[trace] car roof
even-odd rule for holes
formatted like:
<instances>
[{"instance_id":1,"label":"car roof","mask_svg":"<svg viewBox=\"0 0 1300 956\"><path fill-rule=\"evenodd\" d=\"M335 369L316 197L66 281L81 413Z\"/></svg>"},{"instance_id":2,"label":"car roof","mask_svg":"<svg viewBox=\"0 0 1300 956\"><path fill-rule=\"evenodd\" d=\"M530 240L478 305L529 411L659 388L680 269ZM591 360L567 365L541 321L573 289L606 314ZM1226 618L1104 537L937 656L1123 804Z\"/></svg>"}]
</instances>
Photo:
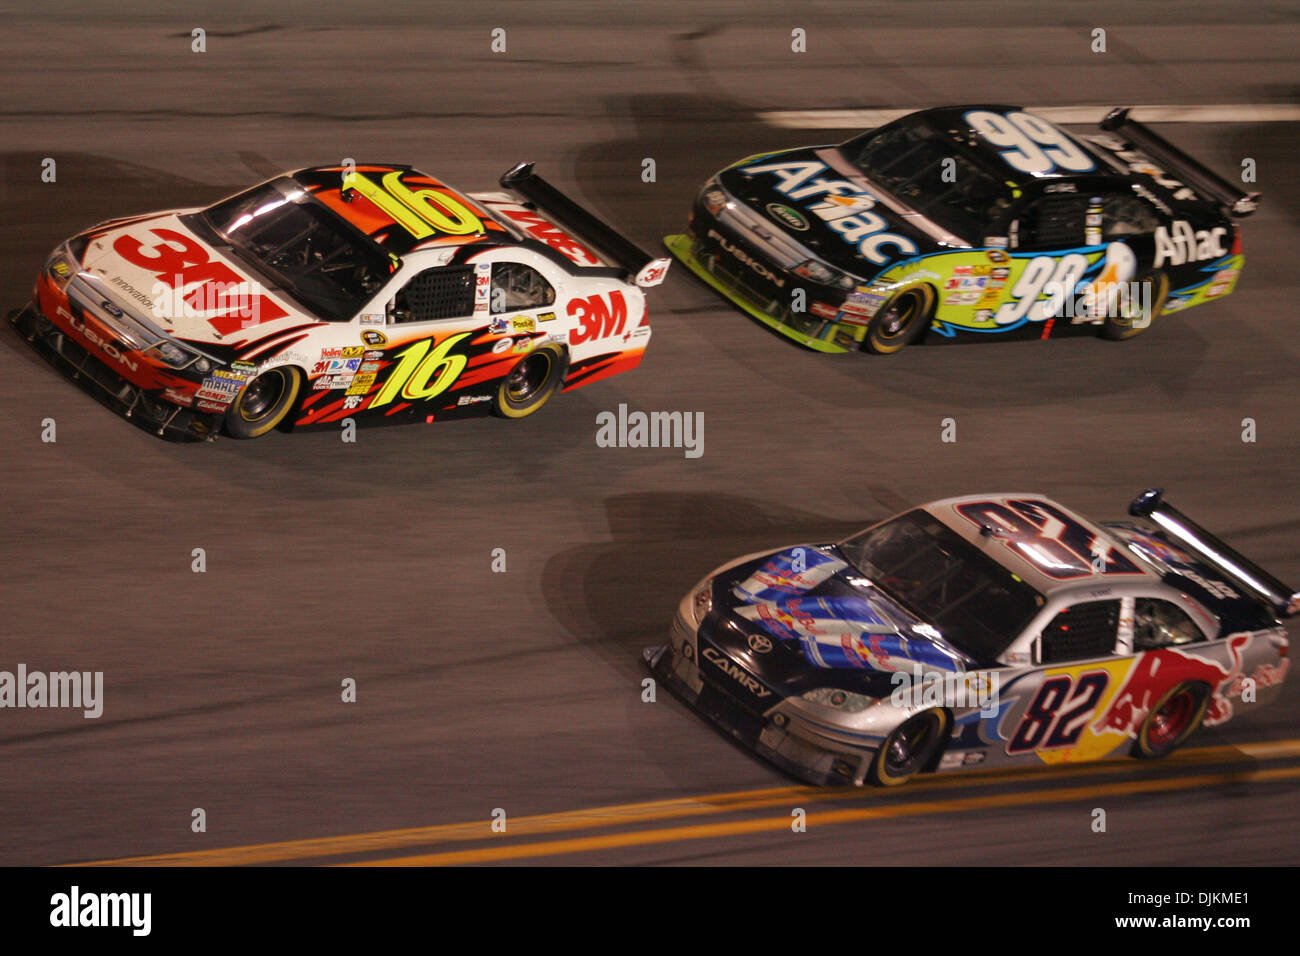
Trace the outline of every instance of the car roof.
<instances>
[{"instance_id":1,"label":"car roof","mask_svg":"<svg viewBox=\"0 0 1300 956\"><path fill-rule=\"evenodd\" d=\"M1020 111L1037 115L1021 106L1000 104L972 104L970 105L937 107L919 111L902 118L901 122L923 120L934 129L948 132L967 155L976 158L983 167L1005 181L1023 187L1039 182L1089 178L1095 181L1100 177L1112 181L1124 182L1126 177L1114 170L1104 159L1098 158L1096 147L1044 117L1037 117L1059 130L1095 160L1096 169L1083 173L1057 169L1049 173L1032 174L1018 171L1004 161L998 148L972 130L964 115L974 110L985 110L1001 114Z\"/></svg>"},{"instance_id":2,"label":"car roof","mask_svg":"<svg viewBox=\"0 0 1300 956\"><path fill-rule=\"evenodd\" d=\"M436 178L405 165L389 164L340 165L298 169L289 175L315 198L340 217L368 236L386 251L401 256L415 249L444 246L515 244L517 240L479 203ZM434 218L442 220L450 228L441 228L418 211L432 203ZM344 190L344 174L354 172L358 178L351 181L361 187Z\"/></svg>"},{"instance_id":3,"label":"car roof","mask_svg":"<svg viewBox=\"0 0 1300 956\"><path fill-rule=\"evenodd\" d=\"M1039 493L997 493L944 499L921 506L925 511L1045 596L1054 596L1063 592L1092 590L1117 585L1139 585L1147 587L1160 584L1161 574L1110 531ZM1079 558L1067 568L1052 564L1049 549L1038 558L1034 550L1015 546L1013 539L997 533L999 514L1007 514L1011 522L1027 522L1024 527L1032 527L1041 521L1047 537L1056 537L1073 545L1068 551ZM1096 571L1091 558L1094 540L1098 551L1104 549L1110 567L1104 573ZM986 523L995 531L987 535L981 526ZM980 511L992 513L981 519ZM1072 522L1074 530L1066 530Z\"/></svg>"}]
</instances>

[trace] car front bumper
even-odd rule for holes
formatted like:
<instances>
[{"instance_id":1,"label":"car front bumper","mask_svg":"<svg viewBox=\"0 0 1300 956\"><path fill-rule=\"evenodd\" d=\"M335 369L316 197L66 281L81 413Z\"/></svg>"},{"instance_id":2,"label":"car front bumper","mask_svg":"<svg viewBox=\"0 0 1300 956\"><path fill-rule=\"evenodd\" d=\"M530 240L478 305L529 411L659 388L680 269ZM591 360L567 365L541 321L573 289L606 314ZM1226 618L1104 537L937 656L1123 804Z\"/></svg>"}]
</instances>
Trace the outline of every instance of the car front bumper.
<instances>
[{"instance_id":1,"label":"car front bumper","mask_svg":"<svg viewBox=\"0 0 1300 956\"><path fill-rule=\"evenodd\" d=\"M178 442L211 441L218 436L222 415L187 408L162 399L159 394L132 383L119 375L42 313L34 300L22 309L10 313L9 320L24 339L61 374L99 402L141 428L169 440Z\"/></svg>"},{"instance_id":2,"label":"car front bumper","mask_svg":"<svg viewBox=\"0 0 1300 956\"><path fill-rule=\"evenodd\" d=\"M714 681L697 665L696 640L679 616L675 621L669 644L645 649L643 657L652 674L694 710L735 740L795 778L815 786L862 785L874 751L847 747L842 751L826 749L792 733L789 711L778 706L762 714Z\"/></svg>"},{"instance_id":3,"label":"car front bumper","mask_svg":"<svg viewBox=\"0 0 1300 956\"><path fill-rule=\"evenodd\" d=\"M664 240L665 247L694 274L738 308L770 328L808 348L825 353L842 353L856 350L856 343L850 339L847 343L835 340L847 338L830 319L815 319L810 324L811 333L795 328L786 321L791 317L787 309L774 307L772 301L764 301L760 295L719 266L721 253L709 250L702 240L691 234L666 236Z\"/></svg>"}]
</instances>

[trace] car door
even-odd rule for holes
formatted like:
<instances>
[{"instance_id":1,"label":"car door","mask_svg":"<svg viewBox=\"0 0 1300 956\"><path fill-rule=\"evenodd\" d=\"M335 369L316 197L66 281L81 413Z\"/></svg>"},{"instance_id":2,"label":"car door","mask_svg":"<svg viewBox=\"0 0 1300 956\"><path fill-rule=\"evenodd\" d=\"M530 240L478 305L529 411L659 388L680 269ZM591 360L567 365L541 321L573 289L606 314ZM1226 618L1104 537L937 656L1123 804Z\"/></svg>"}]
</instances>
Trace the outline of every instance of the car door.
<instances>
[{"instance_id":1,"label":"car door","mask_svg":"<svg viewBox=\"0 0 1300 956\"><path fill-rule=\"evenodd\" d=\"M390 416L414 407L442 406L468 366L474 351L475 332L486 325L488 269L471 263L424 268L400 286L387 305L383 328L363 327L360 334L366 348L362 364L347 395L360 408Z\"/></svg>"},{"instance_id":2,"label":"car door","mask_svg":"<svg viewBox=\"0 0 1300 956\"><path fill-rule=\"evenodd\" d=\"M1110 752L1122 742L1116 735L1097 736L1092 725L1114 698L1128 671L1123 635L1132 635L1132 599L1088 597L1048 608L1035 622L1031 665L1001 687L1003 702L994 736L1004 741L1006 754L1011 757L1034 756L1048 763L1095 759Z\"/></svg>"},{"instance_id":3,"label":"car door","mask_svg":"<svg viewBox=\"0 0 1300 956\"><path fill-rule=\"evenodd\" d=\"M1083 249L1091 238L1100 244L1099 205L1091 197L1075 192L1061 192L1044 195L1032 201L1013 218L1008 227L1008 245L1016 261L1014 277L994 311L994 322L1007 330L1028 323L1052 323L1070 311L1067 303L1078 283L1084 279L1095 256L1089 256ZM1051 335L1053 329L1048 327L1043 336Z\"/></svg>"},{"instance_id":4,"label":"car door","mask_svg":"<svg viewBox=\"0 0 1300 956\"><path fill-rule=\"evenodd\" d=\"M1024 262L995 314L997 324L1010 327L1023 322L1044 323L1043 338L1075 333L1092 333L1106 316L1126 310L1135 291L1131 284L1151 260L1152 233L1160 221L1154 209L1139 196L1090 188L1085 192L1050 192L1029 203L1008 225L1009 243L1017 260Z\"/></svg>"}]
</instances>

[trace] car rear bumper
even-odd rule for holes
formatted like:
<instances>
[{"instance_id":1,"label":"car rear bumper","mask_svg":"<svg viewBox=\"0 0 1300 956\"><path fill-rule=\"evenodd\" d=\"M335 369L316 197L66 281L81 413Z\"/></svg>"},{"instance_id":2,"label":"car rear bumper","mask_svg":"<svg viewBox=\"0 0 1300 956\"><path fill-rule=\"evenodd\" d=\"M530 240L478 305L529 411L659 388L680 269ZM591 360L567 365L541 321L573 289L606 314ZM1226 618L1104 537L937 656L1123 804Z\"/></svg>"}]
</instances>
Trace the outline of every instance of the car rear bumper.
<instances>
[{"instance_id":1,"label":"car rear bumper","mask_svg":"<svg viewBox=\"0 0 1300 956\"><path fill-rule=\"evenodd\" d=\"M185 442L215 440L220 427L221 415L185 408L162 399L159 395L121 377L41 313L35 302L29 302L27 306L10 314L9 319L22 337L63 376L104 405L139 427L171 441Z\"/></svg>"}]
</instances>

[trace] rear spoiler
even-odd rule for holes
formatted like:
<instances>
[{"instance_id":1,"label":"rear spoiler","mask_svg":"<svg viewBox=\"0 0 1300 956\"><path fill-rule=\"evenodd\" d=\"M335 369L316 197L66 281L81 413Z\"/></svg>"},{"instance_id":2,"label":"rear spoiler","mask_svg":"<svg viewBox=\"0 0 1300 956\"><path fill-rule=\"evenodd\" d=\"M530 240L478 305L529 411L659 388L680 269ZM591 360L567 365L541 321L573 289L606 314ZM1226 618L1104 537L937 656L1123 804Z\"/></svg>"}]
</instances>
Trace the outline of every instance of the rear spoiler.
<instances>
[{"instance_id":1,"label":"rear spoiler","mask_svg":"<svg viewBox=\"0 0 1300 956\"><path fill-rule=\"evenodd\" d=\"M1142 492L1129 506L1130 515L1149 518L1171 538L1241 587L1246 593L1268 605L1280 616L1292 616L1300 611L1300 594L1196 524L1180 512L1162 500L1163 489L1153 488Z\"/></svg>"},{"instance_id":2,"label":"rear spoiler","mask_svg":"<svg viewBox=\"0 0 1300 956\"><path fill-rule=\"evenodd\" d=\"M534 172L534 163L519 163L500 178L500 185L532 203L538 210L578 233L579 237L597 246L617 264L638 287L649 287L661 283L666 276L671 259L653 257Z\"/></svg>"},{"instance_id":3,"label":"rear spoiler","mask_svg":"<svg viewBox=\"0 0 1300 956\"><path fill-rule=\"evenodd\" d=\"M1167 168L1199 193L1213 199L1231 211L1238 218L1248 216L1258 208L1259 193L1248 193L1239 189L1141 123L1129 117L1130 107L1112 109L1100 123L1101 130L1119 134Z\"/></svg>"}]
</instances>

